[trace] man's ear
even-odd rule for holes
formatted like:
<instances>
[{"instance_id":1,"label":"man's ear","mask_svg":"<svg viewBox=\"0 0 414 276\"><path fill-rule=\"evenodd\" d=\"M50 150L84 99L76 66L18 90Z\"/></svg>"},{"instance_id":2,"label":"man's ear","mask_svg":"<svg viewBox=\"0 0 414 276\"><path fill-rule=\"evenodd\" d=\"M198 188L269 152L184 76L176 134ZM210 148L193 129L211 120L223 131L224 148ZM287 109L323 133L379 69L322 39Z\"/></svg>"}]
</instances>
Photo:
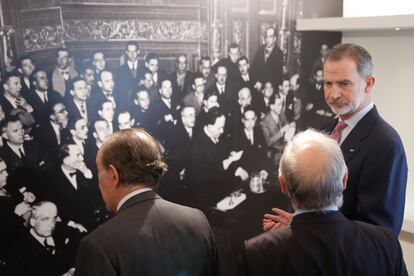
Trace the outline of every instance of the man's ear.
<instances>
[{"instance_id":1,"label":"man's ear","mask_svg":"<svg viewBox=\"0 0 414 276\"><path fill-rule=\"evenodd\" d=\"M118 171L117 170L111 163L109 166L110 179L111 183L115 186L114 187L119 185L120 184L119 181L120 180Z\"/></svg>"},{"instance_id":2,"label":"man's ear","mask_svg":"<svg viewBox=\"0 0 414 276\"><path fill-rule=\"evenodd\" d=\"M365 92L368 92L366 93L370 92L373 87L375 83L375 78L372 76L368 76L366 80Z\"/></svg>"},{"instance_id":3,"label":"man's ear","mask_svg":"<svg viewBox=\"0 0 414 276\"><path fill-rule=\"evenodd\" d=\"M131 125L134 126L135 122L135 120L133 119L131 119Z\"/></svg>"},{"instance_id":4,"label":"man's ear","mask_svg":"<svg viewBox=\"0 0 414 276\"><path fill-rule=\"evenodd\" d=\"M8 140L8 136L6 130L5 126L4 128L3 126L2 133L2 137L7 140Z\"/></svg>"},{"instance_id":5,"label":"man's ear","mask_svg":"<svg viewBox=\"0 0 414 276\"><path fill-rule=\"evenodd\" d=\"M344 190L345 190L347 186L348 175L348 171L347 170L342 178L343 191Z\"/></svg>"},{"instance_id":6,"label":"man's ear","mask_svg":"<svg viewBox=\"0 0 414 276\"><path fill-rule=\"evenodd\" d=\"M288 193L286 184L282 175L279 175L278 177L279 183L282 193L286 194Z\"/></svg>"},{"instance_id":7,"label":"man's ear","mask_svg":"<svg viewBox=\"0 0 414 276\"><path fill-rule=\"evenodd\" d=\"M73 97L74 95L74 90L72 89L71 88L70 93Z\"/></svg>"},{"instance_id":8,"label":"man's ear","mask_svg":"<svg viewBox=\"0 0 414 276\"><path fill-rule=\"evenodd\" d=\"M102 81L100 80L98 80L97 83L100 88L102 88Z\"/></svg>"}]
</instances>

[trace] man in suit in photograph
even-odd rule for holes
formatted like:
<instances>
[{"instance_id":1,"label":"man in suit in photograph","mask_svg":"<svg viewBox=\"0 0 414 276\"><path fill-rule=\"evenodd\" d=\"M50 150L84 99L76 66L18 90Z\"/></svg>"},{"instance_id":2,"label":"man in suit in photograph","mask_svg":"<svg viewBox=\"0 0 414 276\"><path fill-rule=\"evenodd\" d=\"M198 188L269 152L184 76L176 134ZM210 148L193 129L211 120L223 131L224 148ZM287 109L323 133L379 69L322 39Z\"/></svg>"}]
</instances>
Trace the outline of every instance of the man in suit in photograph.
<instances>
[{"instance_id":1,"label":"man in suit in photograph","mask_svg":"<svg viewBox=\"0 0 414 276\"><path fill-rule=\"evenodd\" d=\"M67 127L69 122L68 113L63 103L57 102L49 107L48 110L49 120L34 130L34 138L46 153L51 160L53 166L58 165L58 154L60 146L64 144L68 141L70 135L69 131Z\"/></svg>"},{"instance_id":2,"label":"man in suit in photograph","mask_svg":"<svg viewBox=\"0 0 414 276\"><path fill-rule=\"evenodd\" d=\"M93 176L91 171L86 165L84 161L84 156L76 145L72 144L64 144L59 151L59 166L50 180L50 187L53 187L55 195L55 202L59 208L61 218L65 221L71 221L74 223L82 225L85 228L89 230L93 229L96 225L94 224L93 211L94 206L99 195L92 185L91 180Z\"/></svg>"},{"instance_id":3,"label":"man in suit in photograph","mask_svg":"<svg viewBox=\"0 0 414 276\"><path fill-rule=\"evenodd\" d=\"M62 97L55 91L49 89L49 83L46 71L38 69L34 71L30 78L32 90L31 88L27 93L26 98L28 103L34 108L32 113L37 123L41 125L48 121L48 113L50 105L58 102L62 102Z\"/></svg>"},{"instance_id":4,"label":"man in suit in photograph","mask_svg":"<svg viewBox=\"0 0 414 276\"><path fill-rule=\"evenodd\" d=\"M56 50L56 65L52 72L50 77L52 85L53 90L58 92L62 97L66 96L71 86L71 80L79 75L75 70L72 65L72 56L69 49L64 48L60 48Z\"/></svg>"},{"instance_id":5,"label":"man in suit in photograph","mask_svg":"<svg viewBox=\"0 0 414 276\"><path fill-rule=\"evenodd\" d=\"M325 135L314 130L308 130L299 134L286 146L280 162L279 171L279 181L282 192L287 195L295 212L289 225L267 232L244 242L241 253L240 275L408 275L403 258L401 247L397 238L390 229L358 221L348 220L339 210L343 200L342 192L347 186L348 173L344 158L336 141Z\"/></svg>"},{"instance_id":6,"label":"man in suit in photograph","mask_svg":"<svg viewBox=\"0 0 414 276\"><path fill-rule=\"evenodd\" d=\"M23 125L19 117L10 115L2 121L2 137L6 142L0 150L0 155L7 165L9 173L20 167L27 167L48 170L50 169L50 161L44 153L34 141L25 141Z\"/></svg>"},{"instance_id":7,"label":"man in suit in photograph","mask_svg":"<svg viewBox=\"0 0 414 276\"><path fill-rule=\"evenodd\" d=\"M169 78L172 82L173 88L175 92L176 96L176 97L179 101L187 95L191 90L193 78L193 74L192 72L188 70L188 65L187 56L183 54L182 54L177 57L176 62L176 71L172 72L169 76Z\"/></svg>"},{"instance_id":8,"label":"man in suit in photograph","mask_svg":"<svg viewBox=\"0 0 414 276\"><path fill-rule=\"evenodd\" d=\"M260 91L265 82L271 81L274 87L278 87L282 81L283 75L283 54L281 50L277 44L277 30L273 27L268 27L265 31L265 44L258 48L253 60L251 68L253 73L256 80L255 88Z\"/></svg>"},{"instance_id":9,"label":"man in suit in photograph","mask_svg":"<svg viewBox=\"0 0 414 276\"><path fill-rule=\"evenodd\" d=\"M69 231L59 223L58 212L58 208L53 202L47 201L42 201L35 204L32 208L31 215L29 221L29 229L22 233L20 239L14 242L15 246L12 251L13 259L11 263L10 274L15 276L34 275L54 276L57 275L73 275L75 263L76 251L76 245L79 241L79 238L74 231Z\"/></svg>"},{"instance_id":10,"label":"man in suit in photograph","mask_svg":"<svg viewBox=\"0 0 414 276\"><path fill-rule=\"evenodd\" d=\"M344 204L340 210L347 218L360 220L392 229L397 236L401 229L403 220L408 168L404 147L398 133L380 116L376 107L373 103L371 93L376 79L372 75L373 66L371 54L361 46L349 43L335 45L327 54L324 65L324 92L326 101L333 111L339 118L331 121L323 130L330 134L339 143L349 170L348 184L344 194ZM268 229L273 227L271 222L263 227ZM267 216L268 219L274 219L278 217Z\"/></svg>"},{"instance_id":11,"label":"man in suit in photograph","mask_svg":"<svg viewBox=\"0 0 414 276\"><path fill-rule=\"evenodd\" d=\"M139 62L138 58L140 53L139 45L137 41L128 41L125 46L125 52L126 62L118 68L115 78L115 82L116 86L115 89L119 95L119 103L122 107L126 107L130 98L131 94L134 92L138 85L139 77L145 69L144 63Z\"/></svg>"},{"instance_id":12,"label":"man in suit in photograph","mask_svg":"<svg viewBox=\"0 0 414 276\"><path fill-rule=\"evenodd\" d=\"M14 72L10 72L5 74L2 78L3 89L3 93L0 94L0 105L1 105L5 115L9 115L12 110L18 108L22 108L29 113L33 113L33 108L20 93L22 87L20 81L20 77L18 73Z\"/></svg>"},{"instance_id":13,"label":"man in suit in photograph","mask_svg":"<svg viewBox=\"0 0 414 276\"><path fill-rule=\"evenodd\" d=\"M159 146L155 139L142 129L125 129L113 134L98 151L97 161L99 185L104 201L108 210L116 214L113 218L95 230L81 241L77 259L76 276L91 275L177 275L219 275L216 245L209 225L205 217L200 211L179 205L163 200L152 190L167 167L163 161Z\"/></svg>"},{"instance_id":14,"label":"man in suit in photograph","mask_svg":"<svg viewBox=\"0 0 414 276\"><path fill-rule=\"evenodd\" d=\"M17 71L21 74L21 87L22 85L21 93L25 98L29 92L32 88L32 84L30 80L30 77L35 70L35 64L33 60L30 56L25 55L21 57L17 63L18 67Z\"/></svg>"},{"instance_id":15,"label":"man in suit in photograph","mask_svg":"<svg viewBox=\"0 0 414 276\"><path fill-rule=\"evenodd\" d=\"M205 88L205 81L203 77L200 73L196 73L192 81L192 91L187 94L184 98L182 103L186 106L192 106L195 110L197 116L201 111L203 103Z\"/></svg>"}]
</instances>

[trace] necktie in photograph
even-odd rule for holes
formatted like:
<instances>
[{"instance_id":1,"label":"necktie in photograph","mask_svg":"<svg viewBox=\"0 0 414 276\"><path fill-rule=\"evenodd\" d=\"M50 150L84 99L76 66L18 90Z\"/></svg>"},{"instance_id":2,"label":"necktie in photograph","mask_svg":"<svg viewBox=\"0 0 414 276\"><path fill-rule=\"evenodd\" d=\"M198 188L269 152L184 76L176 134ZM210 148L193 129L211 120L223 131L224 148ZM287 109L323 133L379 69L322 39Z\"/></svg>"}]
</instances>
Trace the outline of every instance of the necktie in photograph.
<instances>
[{"instance_id":1,"label":"necktie in photograph","mask_svg":"<svg viewBox=\"0 0 414 276\"><path fill-rule=\"evenodd\" d=\"M347 126L346 122L342 121L339 121L335 127L333 131L330 136L334 139L339 143L341 138L341 133L343 129Z\"/></svg>"},{"instance_id":2,"label":"necktie in photograph","mask_svg":"<svg viewBox=\"0 0 414 276\"><path fill-rule=\"evenodd\" d=\"M21 148L18 149L20 155L20 159L24 160L25 158L25 156Z\"/></svg>"},{"instance_id":3,"label":"necktie in photograph","mask_svg":"<svg viewBox=\"0 0 414 276\"><path fill-rule=\"evenodd\" d=\"M47 242L47 239L45 239L43 244L44 244L45 249L50 253L53 255L55 254L55 246L52 245Z\"/></svg>"}]
</instances>

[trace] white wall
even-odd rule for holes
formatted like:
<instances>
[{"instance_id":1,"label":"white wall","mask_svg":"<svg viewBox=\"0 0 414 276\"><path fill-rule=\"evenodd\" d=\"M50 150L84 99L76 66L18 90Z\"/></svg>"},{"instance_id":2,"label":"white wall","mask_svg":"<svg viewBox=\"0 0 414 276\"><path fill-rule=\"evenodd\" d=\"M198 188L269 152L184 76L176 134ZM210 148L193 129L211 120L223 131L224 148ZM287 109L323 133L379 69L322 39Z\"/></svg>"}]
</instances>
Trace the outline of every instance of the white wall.
<instances>
[{"instance_id":1,"label":"white wall","mask_svg":"<svg viewBox=\"0 0 414 276\"><path fill-rule=\"evenodd\" d=\"M403 229L404 230L414 233L414 163L414 56L414 31L389 31L385 32L343 32L343 42L350 42L358 44L364 47L372 54L374 62L374 74L377 80L373 94L373 99L378 108L380 113L399 133L403 141L407 155L409 168L409 176L407 188L405 219ZM402 243L406 262L410 274L414 275L414 235L401 235L400 239Z\"/></svg>"},{"instance_id":2,"label":"white wall","mask_svg":"<svg viewBox=\"0 0 414 276\"><path fill-rule=\"evenodd\" d=\"M414 1L410 0L343 0L343 17L353 17L374 16L395 15L410 14L414 14Z\"/></svg>"}]
</instances>

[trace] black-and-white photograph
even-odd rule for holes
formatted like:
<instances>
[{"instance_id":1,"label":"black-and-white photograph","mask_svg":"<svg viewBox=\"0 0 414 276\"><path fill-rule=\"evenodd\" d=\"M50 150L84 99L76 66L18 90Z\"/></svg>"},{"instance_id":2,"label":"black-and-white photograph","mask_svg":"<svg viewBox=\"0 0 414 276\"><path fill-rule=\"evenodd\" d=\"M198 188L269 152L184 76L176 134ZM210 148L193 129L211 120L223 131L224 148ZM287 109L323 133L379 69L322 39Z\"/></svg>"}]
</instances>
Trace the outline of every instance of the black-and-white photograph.
<instances>
[{"instance_id":1,"label":"black-and-white photograph","mask_svg":"<svg viewBox=\"0 0 414 276\"><path fill-rule=\"evenodd\" d=\"M1 0L0 59L1 73L0 112L1 135L0 146L0 222L0 275L74 275L80 240L113 217L100 191L96 161L98 150L113 133L130 128L142 128L156 139L167 167L155 190L165 200L201 210L209 222L217 244L221 275L229 275L233 269L231 262L224 261L236 256L242 242L263 232L263 216L275 207L292 211L288 199L280 190L278 178L279 162L286 144L295 134L310 127L318 129L335 116L325 101L323 90L323 62L328 50L341 41L341 32L300 32L295 29L296 19L319 16L342 16L342 0L116 0L81 1L77 0Z\"/></svg>"}]
</instances>

